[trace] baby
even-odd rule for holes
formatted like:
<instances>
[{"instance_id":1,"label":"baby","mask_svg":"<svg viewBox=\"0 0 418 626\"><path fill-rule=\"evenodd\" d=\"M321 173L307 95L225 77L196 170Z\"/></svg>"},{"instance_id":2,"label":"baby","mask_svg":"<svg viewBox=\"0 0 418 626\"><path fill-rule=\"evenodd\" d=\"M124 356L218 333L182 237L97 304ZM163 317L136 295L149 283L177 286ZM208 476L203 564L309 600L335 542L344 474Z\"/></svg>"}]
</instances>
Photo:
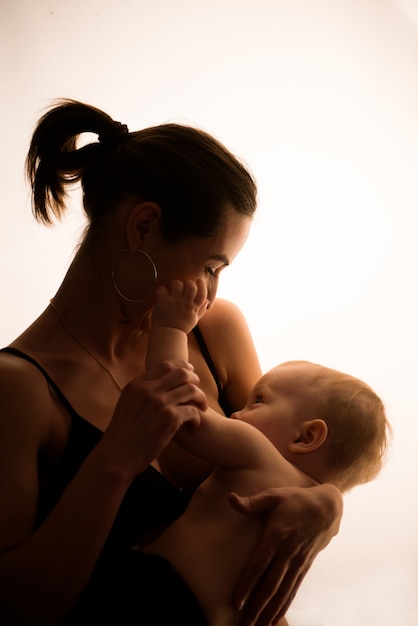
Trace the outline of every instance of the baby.
<instances>
[{"instance_id":1,"label":"baby","mask_svg":"<svg viewBox=\"0 0 418 626\"><path fill-rule=\"evenodd\" d=\"M342 492L373 479L381 469L390 429L382 402L369 386L352 376L306 361L291 361L273 368L257 382L244 408L227 419L211 410L201 412L199 425L194 430L183 426L174 439L180 446L214 464L214 470L195 492L184 514L164 531L158 539L144 549L145 553L162 556L180 576L199 603L210 626L232 626L238 624L240 614L231 604L232 591L238 576L257 543L263 527L263 520L257 516L241 515L229 504L235 493L245 497L271 487L299 486L306 487L325 482L334 483ZM206 289L202 280L185 282L175 281L167 288L161 286L157 291L149 341L147 369L156 368L162 361L174 358L188 360L187 335L196 324L206 308Z\"/></svg>"}]
</instances>

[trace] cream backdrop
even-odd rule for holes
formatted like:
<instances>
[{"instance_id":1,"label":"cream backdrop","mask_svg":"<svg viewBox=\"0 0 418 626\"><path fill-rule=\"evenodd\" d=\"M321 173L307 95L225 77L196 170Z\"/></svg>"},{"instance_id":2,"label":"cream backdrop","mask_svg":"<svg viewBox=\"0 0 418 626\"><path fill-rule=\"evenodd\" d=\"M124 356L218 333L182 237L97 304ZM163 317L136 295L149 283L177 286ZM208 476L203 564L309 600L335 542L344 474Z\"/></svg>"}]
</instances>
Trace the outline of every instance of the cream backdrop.
<instances>
[{"instance_id":1,"label":"cream backdrop","mask_svg":"<svg viewBox=\"0 0 418 626\"><path fill-rule=\"evenodd\" d=\"M369 382L383 397L395 433L387 465L378 480L347 495L341 533L316 561L289 613L290 626L416 626L418 622L418 450L418 334L417 330L418 228L418 0L118 0L0 0L1 90L1 226L0 230L1 304L0 344L6 344L43 310L62 278L82 229L82 220L76 207L64 223L50 230L34 224L22 166L34 122L55 97L72 97L96 105L134 129L171 120L199 125L217 136L248 162L259 182L259 211L248 245L222 279L219 294L236 302L248 317L264 371L275 363L294 358L308 359L351 372Z\"/></svg>"}]
</instances>

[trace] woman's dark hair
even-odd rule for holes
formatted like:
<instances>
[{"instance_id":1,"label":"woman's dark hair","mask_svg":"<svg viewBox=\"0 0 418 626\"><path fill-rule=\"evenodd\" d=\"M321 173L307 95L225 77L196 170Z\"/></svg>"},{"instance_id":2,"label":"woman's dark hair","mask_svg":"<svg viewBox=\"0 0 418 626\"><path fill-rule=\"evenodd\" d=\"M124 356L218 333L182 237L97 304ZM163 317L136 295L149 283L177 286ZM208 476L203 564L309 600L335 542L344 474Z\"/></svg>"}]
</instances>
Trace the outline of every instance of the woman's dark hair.
<instances>
[{"instance_id":1,"label":"woman's dark hair","mask_svg":"<svg viewBox=\"0 0 418 626\"><path fill-rule=\"evenodd\" d=\"M129 193L144 201L153 201L160 205L162 234L168 239L178 240L188 236L210 236L217 232L224 218L228 204L237 212L251 217L256 209L257 195L256 184L248 169L217 140L204 131L188 126L171 123L132 132L99 109L73 100L59 100L39 121L35 129L26 161L26 171L32 187L32 209L37 220L51 225L54 217L60 219L64 213L67 191L77 182L81 182L85 210L91 224L98 222L105 213ZM77 140L82 133L98 134L98 140L77 148Z\"/></svg>"}]
</instances>

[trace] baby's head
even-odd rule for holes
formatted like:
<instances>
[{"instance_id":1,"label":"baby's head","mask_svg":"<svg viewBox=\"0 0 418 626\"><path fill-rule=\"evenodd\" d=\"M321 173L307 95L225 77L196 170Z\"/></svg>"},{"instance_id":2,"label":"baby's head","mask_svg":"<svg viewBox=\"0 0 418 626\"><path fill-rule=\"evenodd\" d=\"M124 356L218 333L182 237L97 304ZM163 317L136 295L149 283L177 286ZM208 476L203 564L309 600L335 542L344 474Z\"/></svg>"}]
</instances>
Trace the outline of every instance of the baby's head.
<instances>
[{"instance_id":1,"label":"baby's head","mask_svg":"<svg viewBox=\"0 0 418 626\"><path fill-rule=\"evenodd\" d=\"M382 468L391 428L387 420L382 401L370 387L360 380L349 375L323 366L305 361L290 361L273 368L257 384L246 406L237 416L259 428L271 440L286 459L320 482L332 482L342 491L346 491L357 485L374 479Z\"/></svg>"}]
</instances>

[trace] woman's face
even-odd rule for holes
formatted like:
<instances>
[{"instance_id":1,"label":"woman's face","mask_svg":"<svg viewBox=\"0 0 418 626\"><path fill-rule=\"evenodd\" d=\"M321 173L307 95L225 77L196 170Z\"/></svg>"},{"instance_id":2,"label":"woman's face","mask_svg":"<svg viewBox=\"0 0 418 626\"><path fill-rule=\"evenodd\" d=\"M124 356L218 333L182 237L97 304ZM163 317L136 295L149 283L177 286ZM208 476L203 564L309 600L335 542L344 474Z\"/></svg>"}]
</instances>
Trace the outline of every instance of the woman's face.
<instances>
[{"instance_id":1,"label":"woman's face","mask_svg":"<svg viewBox=\"0 0 418 626\"><path fill-rule=\"evenodd\" d=\"M203 278L207 283L209 307L215 299L220 274L224 268L230 265L244 244L248 236L252 220L248 217L231 210L224 224L219 233L210 238L198 237L190 237L178 242L164 242L152 256L158 272L158 284L166 284L175 279L182 280Z\"/></svg>"}]
</instances>

